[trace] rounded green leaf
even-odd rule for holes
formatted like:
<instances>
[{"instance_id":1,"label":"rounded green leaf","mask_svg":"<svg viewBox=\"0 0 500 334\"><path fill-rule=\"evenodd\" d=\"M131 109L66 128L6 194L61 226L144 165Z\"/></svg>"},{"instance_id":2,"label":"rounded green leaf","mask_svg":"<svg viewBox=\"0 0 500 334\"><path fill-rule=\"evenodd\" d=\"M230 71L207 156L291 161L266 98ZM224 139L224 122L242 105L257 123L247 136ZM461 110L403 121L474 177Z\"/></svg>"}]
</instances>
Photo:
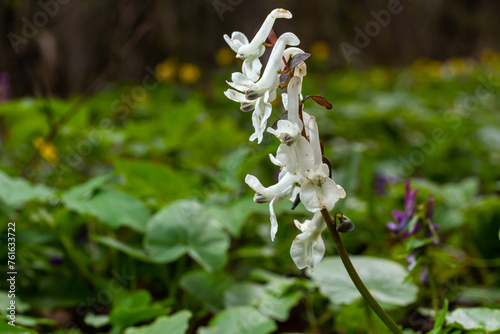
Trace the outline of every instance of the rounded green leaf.
<instances>
[{"instance_id":1,"label":"rounded green leaf","mask_svg":"<svg viewBox=\"0 0 500 334\"><path fill-rule=\"evenodd\" d=\"M246 306L237 306L235 307L231 307L216 315L209 323L210 327L204 327L199 329L198 334L230 334L234 333L259 334L267 334L275 331L278 328L274 322L252 307Z\"/></svg>"},{"instance_id":2,"label":"rounded green leaf","mask_svg":"<svg viewBox=\"0 0 500 334\"><path fill-rule=\"evenodd\" d=\"M446 319L448 323L454 323L459 325L465 329L470 330L475 329L484 330L488 332L496 331L500 330L500 310L496 309L492 309L481 307L475 308L463 308L457 309L452 312L448 315Z\"/></svg>"},{"instance_id":3,"label":"rounded green leaf","mask_svg":"<svg viewBox=\"0 0 500 334\"><path fill-rule=\"evenodd\" d=\"M149 211L143 202L130 195L114 190L102 190L89 199L78 199L71 197L63 196L63 201L68 208L83 214L90 214L98 218L99 220L113 228L117 228L123 226L128 226L139 232L144 232L146 223L150 215Z\"/></svg>"},{"instance_id":4,"label":"rounded green leaf","mask_svg":"<svg viewBox=\"0 0 500 334\"><path fill-rule=\"evenodd\" d=\"M46 201L54 191L43 184L33 185L23 178L19 177L11 177L0 169L0 202L2 202L9 206L16 208L21 206L28 201L35 200Z\"/></svg>"},{"instance_id":5,"label":"rounded green leaf","mask_svg":"<svg viewBox=\"0 0 500 334\"><path fill-rule=\"evenodd\" d=\"M408 273L404 267L397 263L389 260L379 258L363 256L351 256L351 260L359 275L362 280L375 299L380 303L389 306L404 306L415 302L418 290L416 286L409 282L404 282ZM362 298L357 289L352 282L339 257L329 257L323 259L316 270L309 274L323 295L329 298L332 303L337 304L350 304Z\"/></svg>"},{"instance_id":6,"label":"rounded green leaf","mask_svg":"<svg viewBox=\"0 0 500 334\"><path fill-rule=\"evenodd\" d=\"M221 273L215 274L208 273L201 270L190 272L182 278L180 284L182 288L198 299L204 302L205 305L212 311L216 312L224 308L223 302L224 296L224 291L232 284L233 280L232 278Z\"/></svg>"},{"instance_id":7,"label":"rounded green leaf","mask_svg":"<svg viewBox=\"0 0 500 334\"><path fill-rule=\"evenodd\" d=\"M180 200L167 205L151 218L147 225L145 243L145 248L150 254L153 259L160 262L171 262L186 254L188 254L200 264L206 271L215 271L221 268L225 263L227 259L226 251L228 250L230 240L228 235L207 216L199 202L192 200Z\"/></svg>"},{"instance_id":8,"label":"rounded green leaf","mask_svg":"<svg viewBox=\"0 0 500 334\"><path fill-rule=\"evenodd\" d=\"M192 315L190 311L183 310L167 317L165 316L158 317L152 324L144 326L138 327L128 328L125 332L125 334L166 334L164 333L173 334L185 334L189 326L189 322L188 322Z\"/></svg>"}]
</instances>

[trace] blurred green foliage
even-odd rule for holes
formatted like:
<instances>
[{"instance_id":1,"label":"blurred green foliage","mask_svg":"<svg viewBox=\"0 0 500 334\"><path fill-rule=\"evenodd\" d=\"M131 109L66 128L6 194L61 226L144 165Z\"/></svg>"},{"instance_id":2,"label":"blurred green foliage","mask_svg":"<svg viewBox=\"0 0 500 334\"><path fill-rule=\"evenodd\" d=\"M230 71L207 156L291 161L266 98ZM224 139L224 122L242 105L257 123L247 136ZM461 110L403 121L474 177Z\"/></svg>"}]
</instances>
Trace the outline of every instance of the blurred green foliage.
<instances>
[{"instance_id":1,"label":"blurred green foliage","mask_svg":"<svg viewBox=\"0 0 500 334\"><path fill-rule=\"evenodd\" d=\"M214 74L211 84L191 88L176 84L159 84L138 97L132 93L142 86L126 85L109 86L105 91L85 100L77 96L69 100L21 98L0 104L0 199L2 272L7 272L7 222L16 222L17 324L44 333L222 333L367 332L369 324L380 334L386 330L357 297L336 258L326 258L312 276L295 268L288 253L292 241L298 233L291 221L309 216L302 206L291 212L287 203L277 206L280 226L275 243L270 241L268 207L254 203L243 179L250 172L269 185L274 171L267 154L275 152L278 142L267 135L262 146L247 142L251 132L250 117L222 95L227 69ZM322 72L321 64L312 62L303 92L324 95L334 106L329 112L310 102L305 109L317 118L326 154L333 164L333 178L346 189L348 197L337 205L356 225L354 232L344 235L344 242L366 280L397 321L410 332L457 333L467 330L499 330L496 323L483 324L480 306L489 313L500 307L500 245L498 237L500 222L500 64L468 64L464 67L422 60L405 69L371 68L364 71ZM405 280L405 249L386 229L392 209L403 209L404 181L409 178L419 190L417 203L422 204L432 193L436 200L435 222L440 224L441 245L432 253L441 301L449 300L451 310L464 305L472 309L469 323L462 322L456 312L441 315L436 325L428 311L431 296L427 284L410 277ZM2 315L6 316L8 284L0 282ZM0 332L17 331L0 318ZM334 254L334 246L325 236L328 254ZM23 328L16 332L36 332Z\"/></svg>"}]
</instances>

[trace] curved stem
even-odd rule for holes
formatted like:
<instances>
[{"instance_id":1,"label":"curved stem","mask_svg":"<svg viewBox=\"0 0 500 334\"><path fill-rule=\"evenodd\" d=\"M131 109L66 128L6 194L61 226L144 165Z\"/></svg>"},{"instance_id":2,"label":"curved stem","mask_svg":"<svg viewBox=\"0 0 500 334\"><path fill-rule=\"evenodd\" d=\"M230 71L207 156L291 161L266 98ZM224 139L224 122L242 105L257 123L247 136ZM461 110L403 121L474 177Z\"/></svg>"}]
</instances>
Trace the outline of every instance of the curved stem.
<instances>
[{"instance_id":1,"label":"curved stem","mask_svg":"<svg viewBox=\"0 0 500 334\"><path fill-rule=\"evenodd\" d=\"M323 209L321 212L332 237L336 248L345 268L354 284L364 299L377 315L391 331L392 333L403 334L402 330L397 325L382 308L370 293L357 273L354 267L344 246L338 231L336 229L336 223L332 218L327 210Z\"/></svg>"}]
</instances>

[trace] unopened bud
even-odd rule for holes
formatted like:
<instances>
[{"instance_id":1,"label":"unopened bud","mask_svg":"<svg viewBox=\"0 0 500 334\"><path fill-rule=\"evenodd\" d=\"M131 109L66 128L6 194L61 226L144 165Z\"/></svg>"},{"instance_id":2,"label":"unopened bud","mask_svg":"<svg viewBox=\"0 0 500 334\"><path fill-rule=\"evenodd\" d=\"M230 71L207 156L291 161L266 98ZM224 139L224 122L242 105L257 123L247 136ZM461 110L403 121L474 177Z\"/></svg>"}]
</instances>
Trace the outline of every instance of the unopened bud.
<instances>
[{"instance_id":1,"label":"unopened bud","mask_svg":"<svg viewBox=\"0 0 500 334\"><path fill-rule=\"evenodd\" d=\"M342 216L339 220L340 220L340 226L339 224L336 228L338 232L342 233L346 233L351 232L354 228L355 227L351 220L347 217L346 216Z\"/></svg>"}]
</instances>

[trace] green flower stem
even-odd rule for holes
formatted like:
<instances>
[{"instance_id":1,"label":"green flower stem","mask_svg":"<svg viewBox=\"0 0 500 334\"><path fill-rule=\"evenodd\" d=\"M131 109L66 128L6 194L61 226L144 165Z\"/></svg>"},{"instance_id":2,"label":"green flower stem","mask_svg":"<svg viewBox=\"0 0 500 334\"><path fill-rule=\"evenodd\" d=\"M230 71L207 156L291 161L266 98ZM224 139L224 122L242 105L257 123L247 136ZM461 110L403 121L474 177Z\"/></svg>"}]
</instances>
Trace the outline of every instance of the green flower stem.
<instances>
[{"instance_id":1,"label":"green flower stem","mask_svg":"<svg viewBox=\"0 0 500 334\"><path fill-rule=\"evenodd\" d=\"M371 312L370 306L364 299L363 301L363 306L365 310L367 320L368 334L375 334L374 324Z\"/></svg>"},{"instance_id":2,"label":"green flower stem","mask_svg":"<svg viewBox=\"0 0 500 334\"><path fill-rule=\"evenodd\" d=\"M425 260L427 265L428 275L429 284L431 292L432 304L435 315L435 319L437 319L439 314L439 298L438 291L435 274L434 273L432 261L428 253L429 253L429 247L426 247L425 256Z\"/></svg>"},{"instance_id":3,"label":"green flower stem","mask_svg":"<svg viewBox=\"0 0 500 334\"><path fill-rule=\"evenodd\" d=\"M352 281L362 296L368 304L377 315L391 331L393 333L403 334L402 330L397 325L382 308L370 293L357 273L354 267L344 246L338 231L336 229L336 223L332 218L327 210L323 209L321 212L332 237L336 248L341 259Z\"/></svg>"}]
</instances>

